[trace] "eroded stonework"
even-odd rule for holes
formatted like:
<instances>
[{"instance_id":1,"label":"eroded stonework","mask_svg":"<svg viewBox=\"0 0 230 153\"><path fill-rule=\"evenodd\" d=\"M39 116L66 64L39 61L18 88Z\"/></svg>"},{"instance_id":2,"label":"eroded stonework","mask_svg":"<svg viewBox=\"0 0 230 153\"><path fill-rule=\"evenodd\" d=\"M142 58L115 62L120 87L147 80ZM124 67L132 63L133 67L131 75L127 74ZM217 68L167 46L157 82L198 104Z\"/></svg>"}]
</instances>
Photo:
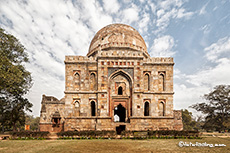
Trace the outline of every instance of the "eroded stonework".
<instances>
[{"instance_id":1,"label":"eroded stonework","mask_svg":"<svg viewBox=\"0 0 230 153\"><path fill-rule=\"evenodd\" d=\"M174 111L173 108L173 57L166 58L150 57L147 51L147 48L143 39L139 33L133 28L127 25L121 24L112 24L101 29L95 36L91 42L87 56L65 56L65 97L59 100L54 97L43 95L42 102L40 124L40 130L55 132L73 130L115 130L121 127L126 130L182 130L183 127L181 115L181 111ZM114 116L118 117L118 121L114 122Z\"/></svg>"}]
</instances>

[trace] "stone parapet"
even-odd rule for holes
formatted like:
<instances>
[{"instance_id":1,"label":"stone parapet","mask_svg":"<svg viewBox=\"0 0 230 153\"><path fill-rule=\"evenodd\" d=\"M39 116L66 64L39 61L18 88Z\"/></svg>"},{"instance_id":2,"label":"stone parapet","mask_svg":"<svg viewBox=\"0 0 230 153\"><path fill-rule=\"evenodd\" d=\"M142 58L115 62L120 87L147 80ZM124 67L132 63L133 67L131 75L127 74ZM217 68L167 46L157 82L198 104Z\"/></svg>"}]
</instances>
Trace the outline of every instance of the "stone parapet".
<instances>
[{"instance_id":1,"label":"stone parapet","mask_svg":"<svg viewBox=\"0 0 230 153\"><path fill-rule=\"evenodd\" d=\"M174 119L174 117L172 116L132 116L128 118L132 119Z\"/></svg>"},{"instance_id":2,"label":"stone parapet","mask_svg":"<svg viewBox=\"0 0 230 153\"><path fill-rule=\"evenodd\" d=\"M139 51L135 51L128 49L130 50L124 49L112 49L108 51L98 51L97 57L100 58L106 58L110 59L113 58L117 58L121 59L124 58L131 59L129 58L136 59L141 59L145 58L143 57L143 53L144 55L145 53Z\"/></svg>"},{"instance_id":3,"label":"stone parapet","mask_svg":"<svg viewBox=\"0 0 230 153\"><path fill-rule=\"evenodd\" d=\"M89 56L95 52L103 50L108 50L114 48L125 49L129 48L130 50L130 48L134 51L139 51L147 53L147 49L146 51L145 48L141 47L142 46L135 45L131 43L115 42L109 42L111 43L106 43L98 46L96 47L89 53L88 54L87 56ZM147 55L149 56L148 53Z\"/></svg>"},{"instance_id":4,"label":"stone parapet","mask_svg":"<svg viewBox=\"0 0 230 153\"><path fill-rule=\"evenodd\" d=\"M65 103L64 99L58 100L56 97L43 95L42 98L42 104L45 104L43 103L48 104L65 104Z\"/></svg>"},{"instance_id":5,"label":"stone parapet","mask_svg":"<svg viewBox=\"0 0 230 153\"><path fill-rule=\"evenodd\" d=\"M167 64L174 65L174 62L172 57L151 57L143 60L143 65L152 64Z\"/></svg>"},{"instance_id":6,"label":"stone parapet","mask_svg":"<svg viewBox=\"0 0 230 153\"><path fill-rule=\"evenodd\" d=\"M65 64L80 63L96 63L96 58L91 56L92 57L82 56L65 56L65 61L64 62Z\"/></svg>"}]
</instances>

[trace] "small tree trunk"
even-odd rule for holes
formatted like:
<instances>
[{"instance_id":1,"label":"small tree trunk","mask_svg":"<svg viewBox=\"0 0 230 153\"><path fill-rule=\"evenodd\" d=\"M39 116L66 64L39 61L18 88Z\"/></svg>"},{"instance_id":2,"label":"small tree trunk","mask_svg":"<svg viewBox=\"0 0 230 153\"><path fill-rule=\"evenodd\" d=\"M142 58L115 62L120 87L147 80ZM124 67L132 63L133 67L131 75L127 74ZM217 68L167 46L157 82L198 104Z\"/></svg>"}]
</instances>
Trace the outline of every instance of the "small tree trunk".
<instances>
[{"instance_id":1,"label":"small tree trunk","mask_svg":"<svg viewBox=\"0 0 230 153\"><path fill-rule=\"evenodd\" d=\"M2 133L4 133L4 122L2 125Z\"/></svg>"},{"instance_id":2,"label":"small tree trunk","mask_svg":"<svg viewBox=\"0 0 230 153\"><path fill-rule=\"evenodd\" d=\"M13 123L13 131L16 131L16 123Z\"/></svg>"}]
</instances>

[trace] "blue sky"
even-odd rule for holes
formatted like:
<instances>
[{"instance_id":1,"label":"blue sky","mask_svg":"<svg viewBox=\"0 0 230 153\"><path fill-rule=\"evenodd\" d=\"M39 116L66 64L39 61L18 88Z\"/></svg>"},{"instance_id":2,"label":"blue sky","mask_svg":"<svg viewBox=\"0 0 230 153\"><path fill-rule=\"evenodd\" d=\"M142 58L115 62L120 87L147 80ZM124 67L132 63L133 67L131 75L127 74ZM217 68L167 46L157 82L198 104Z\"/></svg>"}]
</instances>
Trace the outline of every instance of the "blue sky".
<instances>
[{"instance_id":1,"label":"blue sky","mask_svg":"<svg viewBox=\"0 0 230 153\"><path fill-rule=\"evenodd\" d=\"M124 0L104 0L100 1L90 0L84 1L70 0L41 0L37 1L33 0L0 0L0 26L10 33L17 37L26 48L31 62L25 65L32 74L34 84L31 90L27 96L33 104L33 115L39 116L42 94L51 95L61 99L64 95L64 61L65 55L86 55L91 41L96 32L105 26L112 23L122 23L130 25L140 32L148 47L149 54L153 57L166 57L170 56L174 57L175 64L174 69L174 109L188 108L191 104L204 101L201 96L212 90L214 86L221 84L230 84L230 0L165 0L161 1L143 0L136 1Z\"/></svg>"}]
</instances>

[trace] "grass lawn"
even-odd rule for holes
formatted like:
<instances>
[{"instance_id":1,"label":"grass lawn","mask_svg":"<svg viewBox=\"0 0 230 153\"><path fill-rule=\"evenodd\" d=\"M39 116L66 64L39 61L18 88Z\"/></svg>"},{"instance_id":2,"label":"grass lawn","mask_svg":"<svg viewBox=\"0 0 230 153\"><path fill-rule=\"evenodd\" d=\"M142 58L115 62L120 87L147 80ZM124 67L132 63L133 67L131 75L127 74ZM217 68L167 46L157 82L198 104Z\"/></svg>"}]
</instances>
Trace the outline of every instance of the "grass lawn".
<instances>
[{"instance_id":1,"label":"grass lawn","mask_svg":"<svg viewBox=\"0 0 230 153\"><path fill-rule=\"evenodd\" d=\"M139 152L143 153L150 152L156 153L155 152L197 152L195 153L204 152L220 152L225 153L230 152L230 138L207 137L209 138L197 139L159 139L137 140L6 140L0 141L0 152L14 153L17 152L42 152L46 153L51 152L55 153L60 152L82 152L86 153L88 152L92 153L97 152L115 152L119 153L124 152ZM197 142L201 143L216 144L225 144L225 147L212 147L214 148L206 147L179 147L178 144L181 140L185 142L190 143L190 142L195 144Z\"/></svg>"}]
</instances>

